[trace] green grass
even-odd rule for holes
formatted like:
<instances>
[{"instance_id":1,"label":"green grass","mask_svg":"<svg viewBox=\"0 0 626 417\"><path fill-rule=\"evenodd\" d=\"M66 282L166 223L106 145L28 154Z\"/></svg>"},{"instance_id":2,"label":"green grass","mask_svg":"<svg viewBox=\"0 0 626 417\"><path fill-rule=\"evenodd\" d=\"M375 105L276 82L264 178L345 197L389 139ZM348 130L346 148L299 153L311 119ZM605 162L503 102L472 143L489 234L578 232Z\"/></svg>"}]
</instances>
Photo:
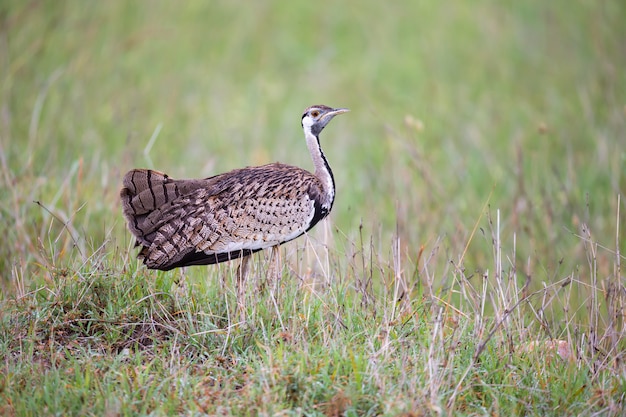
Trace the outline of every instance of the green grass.
<instances>
[{"instance_id":1,"label":"green grass","mask_svg":"<svg viewBox=\"0 0 626 417\"><path fill-rule=\"evenodd\" d=\"M626 8L620 1L430 2L213 2L142 2L8 1L0 3L0 268L0 415L621 415L626 392L625 337L626 279L623 272L626 216L626 49ZM118 194L122 175L132 167L152 167L176 177L201 177L238 167L278 161L311 167L298 120L304 107L319 103L350 108L352 112L333 121L321 138L334 171L339 193L330 219L306 237L284 246L281 282L266 280L267 254L255 255L242 310L237 305L236 263L166 272L147 271L138 263L121 215ZM560 340L571 354L565 359L548 346Z\"/></svg>"}]
</instances>

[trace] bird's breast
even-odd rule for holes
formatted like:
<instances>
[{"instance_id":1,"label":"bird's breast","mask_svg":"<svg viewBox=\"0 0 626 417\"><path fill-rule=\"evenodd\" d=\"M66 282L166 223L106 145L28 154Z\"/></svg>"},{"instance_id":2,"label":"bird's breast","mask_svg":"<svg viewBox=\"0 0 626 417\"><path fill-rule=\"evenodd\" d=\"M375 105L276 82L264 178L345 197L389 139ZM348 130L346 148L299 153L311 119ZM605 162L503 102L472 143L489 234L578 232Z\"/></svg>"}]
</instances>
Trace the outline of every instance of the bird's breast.
<instances>
[{"instance_id":1,"label":"bird's breast","mask_svg":"<svg viewBox=\"0 0 626 417\"><path fill-rule=\"evenodd\" d=\"M235 251L247 249L254 250L274 246L292 240L304 233L309 227L316 211L314 202L308 195L308 193L293 199L282 197L258 197L251 199L245 199L240 202L229 207L226 222L225 232L222 236L213 246L210 250L217 251Z\"/></svg>"}]
</instances>

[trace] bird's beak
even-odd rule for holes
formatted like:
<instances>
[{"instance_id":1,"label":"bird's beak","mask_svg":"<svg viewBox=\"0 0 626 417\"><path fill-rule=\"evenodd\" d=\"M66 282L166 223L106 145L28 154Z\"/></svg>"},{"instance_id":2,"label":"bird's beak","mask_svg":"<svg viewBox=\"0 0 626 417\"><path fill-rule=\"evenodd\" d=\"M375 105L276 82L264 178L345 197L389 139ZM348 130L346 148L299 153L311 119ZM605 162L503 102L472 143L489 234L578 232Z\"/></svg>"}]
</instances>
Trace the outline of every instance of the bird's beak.
<instances>
[{"instance_id":1,"label":"bird's beak","mask_svg":"<svg viewBox=\"0 0 626 417\"><path fill-rule=\"evenodd\" d=\"M334 115L333 116L344 113L349 112L350 110L346 108L337 108L339 109L334 109L330 114Z\"/></svg>"},{"instance_id":2,"label":"bird's beak","mask_svg":"<svg viewBox=\"0 0 626 417\"><path fill-rule=\"evenodd\" d=\"M333 109L333 110L329 112L324 115L324 119L328 119L328 120L332 119L336 115L344 113L349 112L349 109L345 108L336 108L338 109Z\"/></svg>"}]
</instances>

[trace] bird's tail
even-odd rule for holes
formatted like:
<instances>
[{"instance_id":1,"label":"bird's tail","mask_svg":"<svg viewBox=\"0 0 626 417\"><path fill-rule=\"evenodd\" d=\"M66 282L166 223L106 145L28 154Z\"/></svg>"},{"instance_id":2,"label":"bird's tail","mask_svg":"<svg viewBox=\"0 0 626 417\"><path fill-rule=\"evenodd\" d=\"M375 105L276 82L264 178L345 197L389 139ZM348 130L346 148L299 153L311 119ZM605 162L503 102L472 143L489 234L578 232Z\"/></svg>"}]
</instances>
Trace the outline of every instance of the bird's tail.
<instances>
[{"instance_id":1,"label":"bird's tail","mask_svg":"<svg viewBox=\"0 0 626 417\"><path fill-rule=\"evenodd\" d=\"M166 174L156 171L145 169L135 169L130 171L124 176L123 183L123 187L120 192L123 214L127 221L129 229L137 239L138 244L149 246L151 243L155 225L150 221L146 221L148 216L153 212L177 197L179 192L178 188L173 180Z\"/></svg>"}]
</instances>

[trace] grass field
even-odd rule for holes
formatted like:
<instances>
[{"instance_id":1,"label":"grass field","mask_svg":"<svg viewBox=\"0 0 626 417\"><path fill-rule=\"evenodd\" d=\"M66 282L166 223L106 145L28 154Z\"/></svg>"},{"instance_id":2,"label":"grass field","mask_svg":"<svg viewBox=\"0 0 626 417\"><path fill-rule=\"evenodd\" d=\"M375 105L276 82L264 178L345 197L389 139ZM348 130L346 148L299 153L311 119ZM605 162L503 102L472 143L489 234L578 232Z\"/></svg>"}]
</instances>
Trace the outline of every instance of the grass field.
<instances>
[{"instance_id":1,"label":"grass field","mask_svg":"<svg viewBox=\"0 0 626 417\"><path fill-rule=\"evenodd\" d=\"M405 415L623 415L626 399L626 277L622 268L626 244L626 5L617 0L582 1L362 2L122 1L6 1L0 7L0 415L291 415ZM282 280L267 280L269 254L255 254L243 309L237 306L236 263L163 272L148 271L135 259L136 251L122 217L118 194L124 172L134 167L156 168L174 177L202 177L239 167L278 161L311 168L299 121L302 110L312 103L351 108L351 112L334 120L322 135L322 145L334 170L338 195L330 218L306 236L283 246Z\"/></svg>"}]
</instances>

